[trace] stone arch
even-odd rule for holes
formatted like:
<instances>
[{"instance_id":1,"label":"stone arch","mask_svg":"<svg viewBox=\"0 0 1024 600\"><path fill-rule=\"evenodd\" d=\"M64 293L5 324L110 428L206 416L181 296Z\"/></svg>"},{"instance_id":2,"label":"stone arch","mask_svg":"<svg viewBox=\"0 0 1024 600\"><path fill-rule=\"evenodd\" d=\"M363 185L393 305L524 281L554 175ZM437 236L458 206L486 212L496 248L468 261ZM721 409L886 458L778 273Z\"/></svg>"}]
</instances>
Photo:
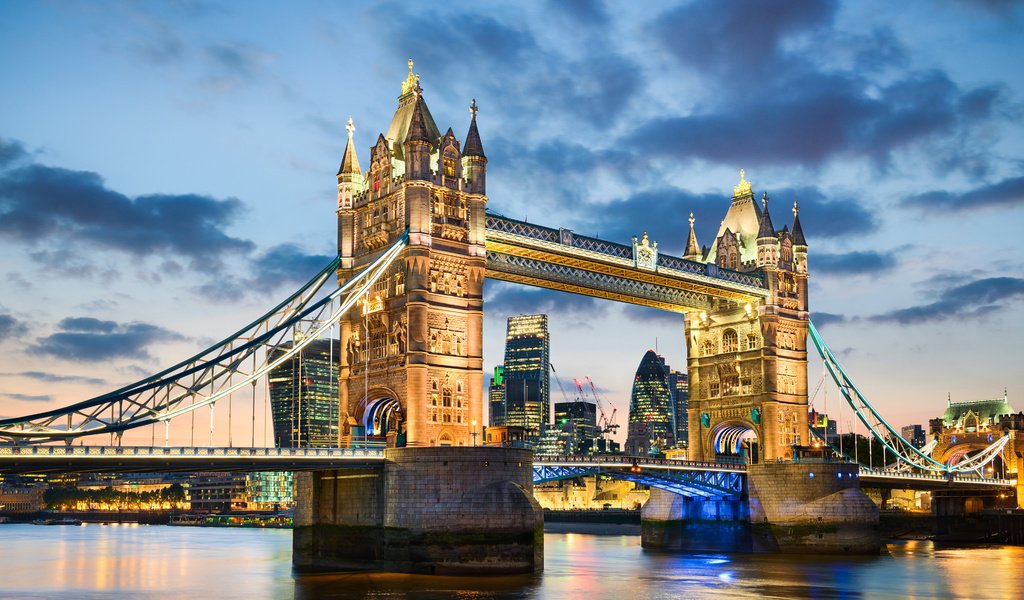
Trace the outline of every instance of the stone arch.
<instances>
[{"instance_id":1,"label":"stone arch","mask_svg":"<svg viewBox=\"0 0 1024 600\"><path fill-rule=\"evenodd\" d=\"M443 431L440 435L438 439L438 446L455 446L454 439L448 431Z\"/></svg>"},{"instance_id":2,"label":"stone arch","mask_svg":"<svg viewBox=\"0 0 1024 600\"><path fill-rule=\"evenodd\" d=\"M405 418L405 409L397 393L389 388L379 387L370 389L365 405L361 402L362 413L360 417L360 422L367 436L385 436L391 433L397 434L401 432L401 428Z\"/></svg>"},{"instance_id":3,"label":"stone arch","mask_svg":"<svg viewBox=\"0 0 1024 600\"><path fill-rule=\"evenodd\" d=\"M749 421L740 419L724 421L709 429L706 442L706 447L711 448L716 458L721 459L735 458L749 463L760 462L760 446L759 442L761 435L758 427Z\"/></svg>"}]
</instances>

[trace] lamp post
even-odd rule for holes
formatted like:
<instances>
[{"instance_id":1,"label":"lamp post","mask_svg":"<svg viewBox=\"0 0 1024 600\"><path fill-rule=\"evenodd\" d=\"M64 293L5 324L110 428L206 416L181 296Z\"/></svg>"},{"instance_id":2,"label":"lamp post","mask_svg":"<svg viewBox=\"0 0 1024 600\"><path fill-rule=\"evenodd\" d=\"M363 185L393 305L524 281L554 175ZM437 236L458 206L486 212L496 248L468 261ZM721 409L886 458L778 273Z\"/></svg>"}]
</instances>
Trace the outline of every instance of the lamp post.
<instances>
[{"instance_id":1,"label":"lamp post","mask_svg":"<svg viewBox=\"0 0 1024 600\"><path fill-rule=\"evenodd\" d=\"M473 446L477 445L476 443L478 432L476 431L477 421L472 419L471 424L471 434L473 442Z\"/></svg>"}]
</instances>

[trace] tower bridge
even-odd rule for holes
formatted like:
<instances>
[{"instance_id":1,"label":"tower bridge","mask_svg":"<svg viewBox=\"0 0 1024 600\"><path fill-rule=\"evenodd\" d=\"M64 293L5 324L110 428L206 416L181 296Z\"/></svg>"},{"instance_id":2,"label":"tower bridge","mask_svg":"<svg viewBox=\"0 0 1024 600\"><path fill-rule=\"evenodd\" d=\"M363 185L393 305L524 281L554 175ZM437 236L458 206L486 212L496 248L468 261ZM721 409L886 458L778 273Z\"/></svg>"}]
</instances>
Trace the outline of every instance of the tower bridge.
<instances>
[{"instance_id":1,"label":"tower bridge","mask_svg":"<svg viewBox=\"0 0 1024 600\"><path fill-rule=\"evenodd\" d=\"M984 460L952 469L908 446L861 395L808 320L808 248L795 202L791 222L776 230L765 191L758 202L742 170L715 239L705 251L698 242L691 212L684 256L668 256L642 231L627 245L508 218L488 209L487 166L474 100L465 140L438 129L411 66L387 132L378 134L363 172L354 143L352 119L337 178L338 255L326 269L272 310L210 348L164 371L118 390L59 409L0 421L0 440L21 445L0 454L0 469L24 468L33 461L56 469L98 468L140 458L169 466L239 465L256 468L279 463L281 457L230 447L223 454L175 454L168 441L171 422L195 417L200 409L210 412L210 444L213 449L214 408L252 393L255 423L255 382L317 338L338 332L340 446L349 449L368 439L387 446L382 456L290 454L291 469L301 470L294 559L297 568L386 568L402 570L517 572L541 568L535 534L542 525L530 491L533 481L598 472L653 485L650 522L718 522L719 531L734 531L736 521L772 523L775 546L869 552L879 543L870 535L878 513L858 487L871 476L936 482L921 471L941 472L948 485L1011 485L1010 480L980 484L965 474ZM680 314L690 380L689 464L654 463L636 457L627 464L534 461L528 450L474 447L483 421L483 282L488 278L652 307ZM912 473L872 473L843 462L819 463L797 460L800 446L808 443L807 339L811 339L844 396L865 425ZM95 453L69 445L78 438L103 434L114 436L142 427L151 428L151 446ZM358 478L338 475L348 464L362 470ZM742 468L733 462L742 451L755 463ZM68 446L38 446L28 453L24 445L64 441ZM162 425L165 449L155 442ZM814 530L818 537L791 535ZM496 518L490 507L504 507Z\"/></svg>"}]
</instances>

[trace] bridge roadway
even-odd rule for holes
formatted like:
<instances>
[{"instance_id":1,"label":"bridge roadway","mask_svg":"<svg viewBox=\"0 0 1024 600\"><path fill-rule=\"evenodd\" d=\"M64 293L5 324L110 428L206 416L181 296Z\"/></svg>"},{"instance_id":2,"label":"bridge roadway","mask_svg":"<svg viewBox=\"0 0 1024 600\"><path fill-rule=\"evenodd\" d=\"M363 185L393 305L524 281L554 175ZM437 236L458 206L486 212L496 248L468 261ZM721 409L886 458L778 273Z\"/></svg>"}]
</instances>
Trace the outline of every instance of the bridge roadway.
<instances>
[{"instance_id":1,"label":"bridge roadway","mask_svg":"<svg viewBox=\"0 0 1024 600\"><path fill-rule=\"evenodd\" d=\"M0 446L0 473L103 472L299 471L348 468L359 469L380 467L384 462L384 448L380 446L341 448L262 448L110 446L48 446ZM702 462L613 455L609 456L573 456L537 457L534 462L534 483L588 475L605 474L670 489L691 495L731 495L741 492L747 465L738 463ZM864 486L927 490L1013 488L1017 480L977 477L899 473L861 467L860 478Z\"/></svg>"}]
</instances>

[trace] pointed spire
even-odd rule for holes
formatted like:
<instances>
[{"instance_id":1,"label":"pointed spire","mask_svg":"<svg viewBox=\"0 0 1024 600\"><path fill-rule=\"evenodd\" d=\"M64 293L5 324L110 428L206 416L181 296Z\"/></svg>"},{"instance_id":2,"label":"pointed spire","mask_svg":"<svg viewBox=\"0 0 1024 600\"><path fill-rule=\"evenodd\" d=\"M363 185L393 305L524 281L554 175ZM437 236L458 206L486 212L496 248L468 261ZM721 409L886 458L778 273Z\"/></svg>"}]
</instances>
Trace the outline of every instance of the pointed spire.
<instances>
[{"instance_id":1,"label":"pointed spire","mask_svg":"<svg viewBox=\"0 0 1024 600\"><path fill-rule=\"evenodd\" d=\"M684 258L688 260L698 260L701 256L701 251L696 238L694 226L695 220L693 212L690 212L689 219L689 233Z\"/></svg>"},{"instance_id":2,"label":"pointed spire","mask_svg":"<svg viewBox=\"0 0 1024 600\"><path fill-rule=\"evenodd\" d=\"M414 91L416 97L414 107L405 141L418 141L432 143L423 114L422 107L423 102L422 97L421 90L417 84Z\"/></svg>"},{"instance_id":3,"label":"pointed spire","mask_svg":"<svg viewBox=\"0 0 1024 600\"><path fill-rule=\"evenodd\" d=\"M351 116L348 120L346 127L348 134L348 139L339 170L338 175L354 175L361 174L361 171L358 160L357 153L354 146L353 135L355 128Z\"/></svg>"},{"instance_id":4,"label":"pointed spire","mask_svg":"<svg viewBox=\"0 0 1024 600\"><path fill-rule=\"evenodd\" d=\"M793 209L794 219L792 232L793 238L793 244L797 246L807 246L803 231L799 219L799 208L798 203L794 200Z\"/></svg>"},{"instance_id":5,"label":"pointed spire","mask_svg":"<svg viewBox=\"0 0 1024 600\"><path fill-rule=\"evenodd\" d=\"M464 156L472 156L486 158L482 145L476 122L476 116L478 108L474 98L470 106L471 120L469 131L465 139L465 145Z\"/></svg>"},{"instance_id":6,"label":"pointed spire","mask_svg":"<svg viewBox=\"0 0 1024 600\"><path fill-rule=\"evenodd\" d=\"M764 191L762 199L762 205L763 207L758 234L758 239L765 238L775 238L776 234L769 214L768 205L768 193Z\"/></svg>"}]
</instances>

